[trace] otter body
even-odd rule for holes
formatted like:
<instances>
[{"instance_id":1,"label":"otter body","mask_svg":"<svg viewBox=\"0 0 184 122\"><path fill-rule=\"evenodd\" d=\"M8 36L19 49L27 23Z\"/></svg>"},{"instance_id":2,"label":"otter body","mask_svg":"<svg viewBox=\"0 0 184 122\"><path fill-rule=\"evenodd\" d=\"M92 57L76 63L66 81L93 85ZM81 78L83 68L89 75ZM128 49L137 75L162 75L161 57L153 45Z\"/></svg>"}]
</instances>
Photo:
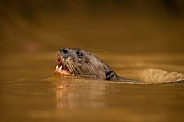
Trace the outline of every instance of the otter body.
<instances>
[{"instance_id":1,"label":"otter body","mask_svg":"<svg viewBox=\"0 0 184 122\"><path fill-rule=\"evenodd\" d=\"M127 79L117 75L110 67L101 60L95 56L91 53L87 51L76 48L60 48L58 52L57 53L57 67L55 71L56 74L70 74L76 76L80 76L86 78L90 78L100 80L119 81L129 82L133 82L136 80L133 80Z\"/></svg>"}]
</instances>

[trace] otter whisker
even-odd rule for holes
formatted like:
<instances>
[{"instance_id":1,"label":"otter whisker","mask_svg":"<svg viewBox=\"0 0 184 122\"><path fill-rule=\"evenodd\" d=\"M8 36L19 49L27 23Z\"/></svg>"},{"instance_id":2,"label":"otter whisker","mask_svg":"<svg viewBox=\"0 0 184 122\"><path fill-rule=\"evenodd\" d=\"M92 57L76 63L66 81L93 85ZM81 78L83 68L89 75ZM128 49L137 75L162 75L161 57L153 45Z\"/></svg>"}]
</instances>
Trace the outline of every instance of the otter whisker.
<instances>
[{"instance_id":1,"label":"otter whisker","mask_svg":"<svg viewBox=\"0 0 184 122\"><path fill-rule=\"evenodd\" d=\"M95 51L99 51L107 53L109 52L103 49L99 49L91 48L86 50L91 50L89 51L94 53Z\"/></svg>"},{"instance_id":2,"label":"otter whisker","mask_svg":"<svg viewBox=\"0 0 184 122\"><path fill-rule=\"evenodd\" d=\"M76 71L74 67L73 68L73 63L69 62L66 64L71 73L75 74Z\"/></svg>"},{"instance_id":3,"label":"otter whisker","mask_svg":"<svg viewBox=\"0 0 184 122\"><path fill-rule=\"evenodd\" d=\"M71 73L74 73L74 70L71 65L69 65L67 66Z\"/></svg>"},{"instance_id":4,"label":"otter whisker","mask_svg":"<svg viewBox=\"0 0 184 122\"><path fill-rule=\"evenodd\" d=\"M74 74L78 74L77 75L79 74L75 67L74 66L76 65L71 65L71 67L73 70Z\"/></svg>"},{"instance_id":5,"label":"otter whisker","mask_svg":"<svg viewBox=\"0 0 184 122\"><path fill-rule=\"evenodd\" d=\"M68 60L66 63L66 64L70 71L71 72L76 75L81 76L82 75L83 77L83 74L79 67L72 61Z\"/></svg>"},{"instance_id":6,"label":"otter whisker","mask_svg":"<svg viewBox=\"0 0 184 122\"><path fill-rule=\"evenodd\" d=\"M84 76L83 72L81 70L78 66L74 65L76 70L77 71L79 75Z\"/></svg>"},{"instance_id":7,"label":"otter whisker","mask_svg":"<svg viewBox=\"0 0 184 122\"><path fill-rule=\"evenodd\" d=\"M92 52L94 52L92 53L99 57L100 57L104 60L106 59L101 55L96 53L94 53L98 51L99 52L108 53L108 51L101 49L96 49L92 48L91 51Z\"/></svg>"},{"instance_id":8,"label":"otter whisker","mask_svg":"<svg viewBox=\"0 0 184 122\"><path fill-rule=\"evenodd\" d=\"M118 81L128 81L128 80L122 77L117 75L110 67L101 60L96 57L100 55L95 56L95 55L87 51L76 48L60 48L57 54L58 57L57 58L58 67L56 67L55 73L58 74L72 74L76 76L80 76L88 78L89 77L103 80ZM100 49L91 49L92 52L96 52L96 53L100 51L102 52L108 53L107 51ZM58 68L62 66L62 68L60 69ZM104 59L101 55L102 59Z\"/></svg>"}]
</instances>

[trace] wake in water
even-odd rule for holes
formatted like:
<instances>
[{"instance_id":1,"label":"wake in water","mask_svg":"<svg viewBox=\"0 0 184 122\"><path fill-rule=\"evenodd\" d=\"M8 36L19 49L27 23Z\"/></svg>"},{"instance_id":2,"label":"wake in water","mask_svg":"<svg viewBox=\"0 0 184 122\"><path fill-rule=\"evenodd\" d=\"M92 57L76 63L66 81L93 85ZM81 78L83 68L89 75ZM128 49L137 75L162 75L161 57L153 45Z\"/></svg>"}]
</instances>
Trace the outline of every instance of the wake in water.
<instances>
[{"instance_id":1,"label":"wake in water","mask_svg":"<svg viewBox=\"0 0 184 122\"><path fill-rule=\"evenodd\" d=\"M183 82L184 80L184 74L176 72L169 72L164 70L156 69L146 69L141 72L140 73L140 77L141 81L143 81L147 83L170 83L179 82Z\"/></svg>"},{"instance_id":2,"label":"wake in water","mask_svg":"<svg viewBox=\"0 0 184 122\"><path fill-rule=\"evenodd\" d=\"M132 84L151 84L174 83L184 83L184 75L183 73L175 72L169 72L164 70L158 69L148 68L150 69L145 69L138 72L136 73L139 75L139 79L138 82L122 82L106 81L102 81L89 79L83 78L72 76L63 76L63 77L56 75L53 77L49 78L52 82L53 80L59 82L59 84L63 87L60 83L64 83L65 84L64 86L68 86L67 84L74 81L78 84L81 80L82 83L84 83L84 81L89 81L97 83L115 83ZM64 81L66 82L63 82Z\"/></svg>"}]
</instances>

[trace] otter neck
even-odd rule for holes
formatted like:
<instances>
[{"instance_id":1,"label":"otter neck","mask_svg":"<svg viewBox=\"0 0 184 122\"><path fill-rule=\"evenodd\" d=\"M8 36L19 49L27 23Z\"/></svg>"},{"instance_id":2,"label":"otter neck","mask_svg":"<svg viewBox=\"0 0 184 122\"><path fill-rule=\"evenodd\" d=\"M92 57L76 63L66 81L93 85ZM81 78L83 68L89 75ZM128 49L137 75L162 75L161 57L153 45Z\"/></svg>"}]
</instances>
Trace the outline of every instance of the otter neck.
<instances>
[{"instance_id":1,"label":"otter neck","mask_svg":"<svg viewBox=\"0 0 184 122\"><path fill-rule=\"evenodd\" d=\"M113 71L109 68L109 71L105 72L106 76L106 80L112 81L125 82L137 82L135 80L123 78L124 77L119 76Z\"/></svg>"}]
</instances>

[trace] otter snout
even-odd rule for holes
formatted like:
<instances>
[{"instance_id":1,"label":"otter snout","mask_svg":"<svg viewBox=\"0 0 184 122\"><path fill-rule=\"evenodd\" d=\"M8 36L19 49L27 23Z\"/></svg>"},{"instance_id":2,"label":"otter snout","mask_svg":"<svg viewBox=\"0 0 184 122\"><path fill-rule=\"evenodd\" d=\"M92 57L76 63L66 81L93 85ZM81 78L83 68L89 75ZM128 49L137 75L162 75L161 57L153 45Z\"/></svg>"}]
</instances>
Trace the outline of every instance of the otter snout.
<instances>
[{"instance_id":1,"label":"otter snout","mask_svg":"<svg viewBox=\"0 0 184 122\"><path fill-rule=\"evenodd\" d=\"M69 49L67 48L60 48L59 51L61 54L64 59L65 57L65 59L69 57L70 53Z\"/></svg>"}]
</instances>

